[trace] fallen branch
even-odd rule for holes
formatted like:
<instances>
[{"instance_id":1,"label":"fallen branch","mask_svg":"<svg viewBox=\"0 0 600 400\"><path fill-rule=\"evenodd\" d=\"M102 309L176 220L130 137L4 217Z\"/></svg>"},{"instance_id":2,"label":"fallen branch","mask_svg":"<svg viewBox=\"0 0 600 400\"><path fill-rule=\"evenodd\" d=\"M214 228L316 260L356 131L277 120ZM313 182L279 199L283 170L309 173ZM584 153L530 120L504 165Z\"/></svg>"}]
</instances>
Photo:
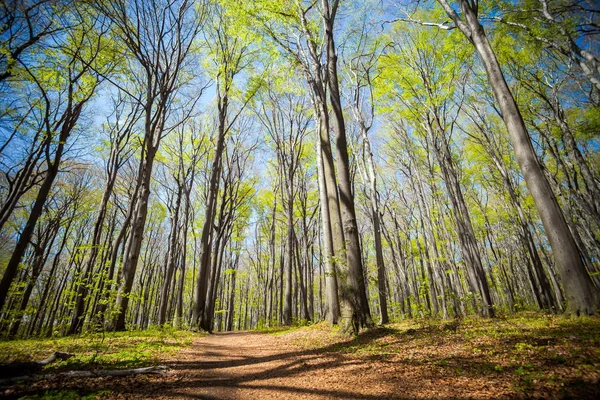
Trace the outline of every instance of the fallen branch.
<instances>
[{"instance_id":1,"label":"fallen branch","mask_svg":"<svg viewBox=\"0 0 600 400\"><path fill-rule=\"evenodd\" d=\"M45 359L38 362L18 362L0 365L0 382L8 378L12 378L16 376L36 374L36 373L41 372L43 367L50 364L59 359L64 360L68 359L74 356L73 354L62 352L54 352L52 355Z\"/></svg>"},{"instance_id":2,"label":"fallen branch","mask_svg":"<svg viewBox=\"0 0 600 400\"><path fill-rule=\"evenodd\" d=\"M74 356L74 354L63 352L54 352L52 355L45 359L37 363L43 366L47 365L57 360L58 359L65 360L70 358Z\"/></svg>"},{"instance_id":3,"label":"fallen branch","mask_svg":"<svg viewBox=\"0 0 600 400\"><path fill-rule=\"evenodd\" d=\"M123 370L102 370L80 371L70 371L52 374L38 375L28 375L4 379L0 379L0 386L4 386L12 384L37 380L42 380L58 378L84 378L107 377L112 377L127 376L145 374L166 374L168 371L168 366L163 365L148 367Z\"/></svg>"}]
</instances>

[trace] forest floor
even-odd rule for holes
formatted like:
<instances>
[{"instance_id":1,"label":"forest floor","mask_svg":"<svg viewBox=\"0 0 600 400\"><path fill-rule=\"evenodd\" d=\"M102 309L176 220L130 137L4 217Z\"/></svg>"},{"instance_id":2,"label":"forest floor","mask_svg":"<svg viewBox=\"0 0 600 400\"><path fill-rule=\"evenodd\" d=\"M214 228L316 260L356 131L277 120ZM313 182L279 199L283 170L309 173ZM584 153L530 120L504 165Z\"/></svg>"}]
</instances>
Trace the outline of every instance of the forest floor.
<instances>
[{"instance_id":1,"label":"forest floor","mask_svg":"<svg viewBox=\"0 0 600 400\"><path fill-rule=\"evenodd\" d=\"M156 331L105 336L100 344L98 337L0 342L0 362L44 358L51 350L69 351L81 354L73 359L58 362L46 367L46 373L72 369L93 369L165 364L171 369L166 375L140 375L128 377L78 378L56 378L25 383L0 390L0 397L31 399L268 399L400 399L581 398L600 399L600 318L571 319L523 314L515 318L487 320L477 319L457 322L429 321L409 321L363 331L356 339L343 338L336 329L319 324L308 327L222 333L207 335L170 331Z\"/></svg>"}]
</instances>

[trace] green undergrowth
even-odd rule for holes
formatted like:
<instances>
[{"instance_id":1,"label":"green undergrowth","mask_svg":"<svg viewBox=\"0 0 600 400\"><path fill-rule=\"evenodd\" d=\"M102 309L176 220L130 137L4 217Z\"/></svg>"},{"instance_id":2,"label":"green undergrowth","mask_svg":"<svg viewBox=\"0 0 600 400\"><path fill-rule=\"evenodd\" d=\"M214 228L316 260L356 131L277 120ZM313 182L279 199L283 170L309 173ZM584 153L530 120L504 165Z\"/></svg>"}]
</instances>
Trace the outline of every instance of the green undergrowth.
<instances>
[{"instance_id":1,"label":"green undergrowth","mask_svg":"<svg viewBox=\"0 0 600 400\"><path fill-rule=\"evenodd\" d=\"M520 394L525 397L582 397L600 398L600 317L571 318L533 313L522 313L509 318L449 320L409 320L389 324L362 331L357 337L345 338L339 334L339 329L322 324L290 330L282 335L298 347L320 353L340 353L370 361L410 368L436 371L441 376L483 379L507 384L515 395Z\"/></svg>"},{"instance_id":2,"label":"green undergrowth","mask_svg":"<svg viewBox=\"0 0 600 400\"><path fill-rule=\"evenodd\" d=\"M0 364L15 362L39 361L47 357L55 351L65 352L75 354L67 360L58 360L44 368L44 372L49 373L58 372L66 370L108 369L133 368L157 364L164 357L192 343L193 338L204 334L177 330L153 328L145 331L98 333L58 338L17 340L0 342Z\"/></svg>"}]
</instances>

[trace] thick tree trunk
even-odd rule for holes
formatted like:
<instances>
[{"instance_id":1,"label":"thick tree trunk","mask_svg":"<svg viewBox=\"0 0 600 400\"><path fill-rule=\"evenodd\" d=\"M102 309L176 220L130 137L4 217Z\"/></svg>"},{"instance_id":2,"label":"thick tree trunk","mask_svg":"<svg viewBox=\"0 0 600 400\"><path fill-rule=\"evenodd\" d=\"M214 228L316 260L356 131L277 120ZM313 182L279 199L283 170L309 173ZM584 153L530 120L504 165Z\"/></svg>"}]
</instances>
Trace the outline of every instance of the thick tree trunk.
<instances>
[{"instance_id":1,"label":"thick tree trunk","mask_svg":"<svg viewBox=\"0 0 600 400\"><path fill-rule=\"evenodd\" d=\"M224 261L223 259L227 240L227 234L219 237L216 242L214 248L215 253L214 257L213 270L211 282L207 295L207 302L205 314L206 316L205 326L209 327L208 332L212 332L214 324L214 313L216 304L217 292ZM227 227L221 228L227 230Z\"/></svg>"},{"instance_id":2,"label":"thick tree trunk","mask_svg":"<svg viewBox=\"0 0 600 400\"><path fill-rule=\"evenodd\" d=\"M346 260L346 248L340 212L335 169L329 134L330 125L329 120L329 111L327 105L327 84L321 79L324 75L320 55L312 39L304 13L300 10L305 37L309 45L309 61L305 73L308 84L312 94L311 98L317 119L318 132L319 136L317 146L317 167L323 172L319 177L319 183L322 225L324 237L324 255L326 259L326 266L329 270L326 274L326 278L328 294L328 310L331 314L330 321L334 324L338 322L341 313L338 299L340 280L339 274ZM328 248L330 244L327 239L331 237L331 252ZM334 291L336 296L333 300ZM330 235L326 235L329 230Z\"/></svg>"},{"instance_id":3,"label":"thick tree trunk","mask_svg":"<svg viewBox=\"0 0 600 400\"><path fill-rule=\"evenodd\" d=\"M374 325L370 313L363 273L360 244L353 195L344 118L338 84L337 67L337 59L333 33L333 26L338 0L334 0L331 8L328 0L322 0L323 10L323 18L327 51L328 86L330 90L329 98L333 112L333 124L335 136L335 144L338 152L336 162L339 174L338 181L338 187L340 198L340 207L345 243L347 264L345 270L344 284L341 289L341 308L342 328L345 333L358 333L358 326L369 327Z\"/></svg>"},{"instance_id":4,"label":"thick tree trunk","mask_svg":"<svg viewBox=\"0 0 600 400\"><path fill-rule=\"evenodd\" d=\"M318 136L317 141L317 165L319 196L319 203L321 215L321 222L323 234L323 252L325 272L326 310L326 318L329 323L333 325L338 324L340 313L338 295L338 284L337 279L334 247L334 243L332 235L332 222L330 210L327 181L325 177L324 155L322 150L323 136L323 122L321 118L318 118L317 123Z\"/></svg>"}]
</instances>

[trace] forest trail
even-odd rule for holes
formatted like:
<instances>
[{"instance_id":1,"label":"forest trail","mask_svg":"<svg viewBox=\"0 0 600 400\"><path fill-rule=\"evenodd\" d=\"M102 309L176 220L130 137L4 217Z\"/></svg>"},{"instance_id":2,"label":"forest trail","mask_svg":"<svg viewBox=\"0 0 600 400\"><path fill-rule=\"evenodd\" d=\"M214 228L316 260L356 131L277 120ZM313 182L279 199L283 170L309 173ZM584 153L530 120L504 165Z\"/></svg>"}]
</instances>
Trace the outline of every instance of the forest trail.
<instances>
[{"instance_id":1,"label":"forest trail","mask_svg":"<svg viewBox=\"0 0 600 400\"><path fill-rule=\"evenodd\" d=\"M276 336L255 332L230 332L228 333L217 333L198 339L194 344L177 355L178 360L171 365L180 380L160 389L160 398L242 399L334 398L347 399L353 398L372 399L391 396L392 392L380 384L383 377L371 370L371 366L340 354L301 350L288 345L286 340Z\"/></svg>"},{"instance_id":2,"label":"forest trail","mask_svg":"<svg viewBox=\"0 0 600 400\"><path fill-rule=\"evenodd\" d=\"M128 398L183 399L187 398L206 399L371 399L440 398L497 398L503 394L502 385L480 377L453 377L437 375L434 370L416 364L396 363L388 359L366 359L333 351L329 346L311 350L304 350L292 344L298 340L311 340L305 337L276 336L257 332L214 333L196 340L193 345L174 356L175 360L167 363L172 370L168 378L152 378L149 387L123 393Z\"/></svg>"},{"instance_id":3,"label":"forest trail","mask_svg":"<svg viewBox=\"0 0 600 400\"><path fill-rule=\"evenodd\" d=\"M599 319L523 318L472 321L420 324L410 321L363 330L356 338L340 337L339 330L321 323L305 327L277 328L270 332L242 331L210 334L170 333L155 331L149 336L123 335L106 339L101 355L93 338L74 339L73 343L58 340L12 343L3 350L39 356L51 349L76 353L68 365L58 365L51 372L83 369L102 370L135 366L166 365L167 374L112 377L75 378L56 377L22 384L0 393L0 397L37 399L41 398L122 400L127 399L382 399L563 399L600 399L600 323ZM71 397L38 397L53 392ZM24 356L17 361L27 361L31 359Z\"/></svg>"}]
</instances>

